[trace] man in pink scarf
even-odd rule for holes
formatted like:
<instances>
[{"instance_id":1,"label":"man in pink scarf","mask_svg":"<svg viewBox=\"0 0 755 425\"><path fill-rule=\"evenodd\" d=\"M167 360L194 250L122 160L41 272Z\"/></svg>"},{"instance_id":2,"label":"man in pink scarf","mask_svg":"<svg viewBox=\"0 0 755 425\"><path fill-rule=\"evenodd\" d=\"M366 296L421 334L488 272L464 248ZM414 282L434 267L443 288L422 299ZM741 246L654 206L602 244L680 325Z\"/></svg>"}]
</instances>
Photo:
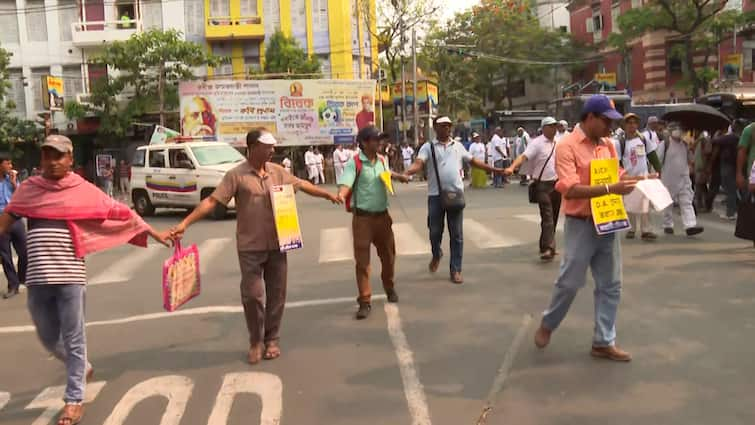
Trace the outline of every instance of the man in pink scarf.
<instances>
[{"instance_id":1,"label":"man in pink scarf","mask_svg":"<svg viewBox=\"0 0 755 425\"><path fill-rule=\"evenodd\" d=\"M41 163L42 175L28 178L16 191L0 217L0 233L4 233L17 219L26 218L28 222L28 247L29 259L26 282L28 289L28 307L39 338L46 349L65 364L67 371L67 383L64 395L65 406L58 420L57 425L75 425L82 419L85 383L93 374L92 366L87 362L84 309L86 276L84 256L128 242L138 246L147 247L147 235L168 246L169 232L158 233L126 206L115 201L90 183L71 171L73 147L72 142L65 136L53 135L46 138L42 148Z\"/></svg>"}]
</instances>

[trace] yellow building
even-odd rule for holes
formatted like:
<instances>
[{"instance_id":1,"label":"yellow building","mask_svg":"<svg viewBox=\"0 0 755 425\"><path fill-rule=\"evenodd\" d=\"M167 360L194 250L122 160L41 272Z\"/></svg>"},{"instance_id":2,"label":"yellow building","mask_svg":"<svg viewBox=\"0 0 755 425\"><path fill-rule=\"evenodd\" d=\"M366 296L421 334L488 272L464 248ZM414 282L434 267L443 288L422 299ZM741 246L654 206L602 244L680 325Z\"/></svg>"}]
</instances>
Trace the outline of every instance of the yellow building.
<instances>
[{"instance_id":1,"label":"yellow building","mask_svg":"<svg viewBox=\"0 0 755 425\"><path fill-rule=\"evenodd\" d=\"M370 79L377 68L378 43L375 35L375 0L205 0L205 39L212 52L217 55L231 58L231 62L212 70L213 76L244 79L251 69L259 69L264 60L265 40L279 29L289 36L295 37L308 55L316 55L320 60L322 72L325 78L342 79Z\"/></svg>"}]
</instances>

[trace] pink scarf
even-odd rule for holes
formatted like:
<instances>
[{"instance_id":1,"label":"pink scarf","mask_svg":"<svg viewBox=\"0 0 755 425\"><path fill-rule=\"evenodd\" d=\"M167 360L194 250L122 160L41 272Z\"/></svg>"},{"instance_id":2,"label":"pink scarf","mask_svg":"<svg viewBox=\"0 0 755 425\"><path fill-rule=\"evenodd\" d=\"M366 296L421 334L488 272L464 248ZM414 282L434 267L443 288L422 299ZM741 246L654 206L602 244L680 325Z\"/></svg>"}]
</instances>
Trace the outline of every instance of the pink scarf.
<instances>
[{"instance_id":1,"label":"pink scarf","mask_svg":"<svg viewBox=\"0 0 755 425\"><path fill-rule=\"evenodd\" d=\"M75 173L71 173L59 180L51 180L38 176L31 177L19 185L5 211L20 216L29 218L66 221L73 241L76 256L82 258L88 254L108 249L128 242L146 248L149 225L125 205L116 201Z\"/></svg>"}]
</instances>

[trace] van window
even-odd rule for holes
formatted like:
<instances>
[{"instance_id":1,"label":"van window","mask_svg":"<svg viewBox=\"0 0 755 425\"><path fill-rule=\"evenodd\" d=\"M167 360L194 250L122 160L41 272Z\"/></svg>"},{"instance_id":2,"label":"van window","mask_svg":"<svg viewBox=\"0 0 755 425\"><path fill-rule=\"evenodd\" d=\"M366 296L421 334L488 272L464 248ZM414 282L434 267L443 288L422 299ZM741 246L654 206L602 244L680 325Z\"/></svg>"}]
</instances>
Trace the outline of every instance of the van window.
<instances>
[{"instance_id":1,"label":"van window","mask_svg":"<svg viewBox=\"0 0 755 425\"><path fill-rule=\"evenodd\" d=\"M149 154L149 166L153 168L165 168L165 151L151 150Z\"/></svg>"},{"instance_id":2,"label":"van window","mask_svg":"<svg viewBox=\"0 0 755 425\"><path fill-rule=\"evenodd\" d=\"M185 149L181 148L177 149L170 149L168 157L169 157L169 168L190 169L195 169Z\"/></svg>"},{"instance_id":3,"label":"van window","mask_svg":"<svg viewBox=\"0 0 755 425\"><path fill-rule=\"evenodd\" d=\"M131 166L134 167L144 167L145 165L146 150L136 150L136 151L133 158Z\"/></svg>"}]
</instances>

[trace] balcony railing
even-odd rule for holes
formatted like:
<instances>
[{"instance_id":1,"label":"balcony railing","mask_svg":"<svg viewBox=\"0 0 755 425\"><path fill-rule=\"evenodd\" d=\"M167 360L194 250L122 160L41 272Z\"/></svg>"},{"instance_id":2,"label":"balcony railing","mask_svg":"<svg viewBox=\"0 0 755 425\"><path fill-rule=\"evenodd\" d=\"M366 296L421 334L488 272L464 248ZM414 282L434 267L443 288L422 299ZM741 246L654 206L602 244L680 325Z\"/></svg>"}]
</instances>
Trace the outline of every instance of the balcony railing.
<instances>
[{"instance_id":1,"label":"balcony railing","mask_svg":"<svg viewBox=\"0 0 755 425\"><path fill-rule=\"evenodd\" d=\"M211 17L207 18L207 26L223 26L234 25L238 26L243 25L262 25L262 18L258 16L245 16L234 18L227 16L225 17Z\"/></svg>"},{"instance_id":2,"label":"balcony railing","mask_svg":"<svg viewBox=\"0 0 755 425\"><path fill-rule=\"evenodd\" d=\"M72 28L72 41L74 45L81 47L88 47L102 45L100 44L116 41L125 41L134 34L142 30L142 24L141 20L132 19L128 20L106 21L93 21L75 22L71 24Z\"/></svg>"},{"instance_id":3,"label":"balcony railing","mask_svg":"<svg viewBox=\"0 0 755 425\"><path fill-rule=\"evenodd\" d=\"M216 16L212 17L208 17L206 21L206 33L205 35L207 39L221 39L234 38L247 39L264 38L264 29L262 17L258 16L242 16L238 17L224 16Z\"/></svg>"}]
</instances>

